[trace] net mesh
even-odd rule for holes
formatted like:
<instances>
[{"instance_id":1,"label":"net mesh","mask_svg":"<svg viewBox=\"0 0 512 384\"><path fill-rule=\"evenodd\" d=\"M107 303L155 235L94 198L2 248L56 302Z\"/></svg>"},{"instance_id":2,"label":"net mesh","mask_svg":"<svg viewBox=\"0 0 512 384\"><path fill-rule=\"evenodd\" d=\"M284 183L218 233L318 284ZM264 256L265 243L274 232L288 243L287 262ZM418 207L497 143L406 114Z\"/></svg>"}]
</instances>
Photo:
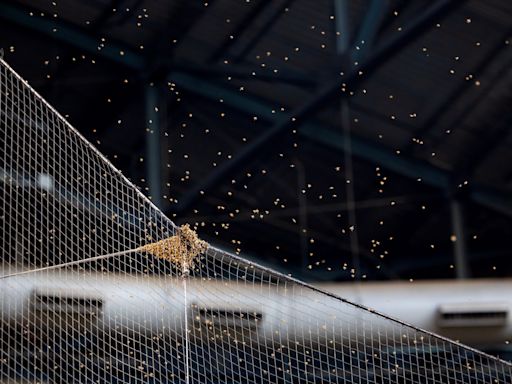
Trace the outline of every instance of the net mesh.
<instances>
[{"instance_id":1,"label":"net mesh","mask_svg":"<svg viewBox=\"0 0 512 384\"><path fill-rule=\"evenodd\" d=\"M2 61L0 65L0 200L2 269L0 277L0 382L83 383L361 383L512 383L511 367L508 363L371 311L201 242L189 228L177 228L152 203Z\"/></svg>"}]
</instances>

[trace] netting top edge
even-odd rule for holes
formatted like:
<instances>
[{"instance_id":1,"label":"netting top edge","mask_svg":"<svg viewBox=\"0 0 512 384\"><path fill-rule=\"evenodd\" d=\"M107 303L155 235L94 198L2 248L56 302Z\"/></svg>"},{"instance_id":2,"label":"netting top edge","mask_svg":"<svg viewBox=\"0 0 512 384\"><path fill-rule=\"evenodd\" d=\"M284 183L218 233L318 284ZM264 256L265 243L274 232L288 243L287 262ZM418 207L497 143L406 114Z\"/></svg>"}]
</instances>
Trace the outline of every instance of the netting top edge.
<instances>
[{"instance_id":1,"label":"netting top edge","mask_svg":"<svg viewBox=\"0 0 512 384\"><path fill-rule=\"evenodd\" d=\"M214 246L210 245L210 250L220 253L230 258L257 268L314 291L328 296L334 299L367 312L433 337L460 347L464 349L478 354L496 362L512 367L512 363L491 355L485 353L476 349L455 341L429 331L425 330L364 306L348 300L337 295L300 280L254 262ZM125 183L135 190L138 195L175 230L179 227L169 218L118 169L114 166L108 158L104 155L75 128L52 106L0 56L0 64L4 66L36 96L46 107L50 109L81 142L92 150L114 172L119 175Z\"/></svg>"},{"instance_id":2,"label":"netting top edge","mask_svg":"<svg viewBox=\"0 0 512 384\"><path fill-rule=\"evenodd\" d=\"M133 188L136 193L147 203L174 229L177 228L176 224L163 213L151 200L138 189L136 185L125 176L120 170L115 167L109 159L90 142L50 104L24 79L2 58L0 56L0 64L4 65L11 73L29 89L33 92L35 96L59 118L66 126L81 142L92 150L97 156L103 160L108 167L114 172L128 185Z\"/></svg>"},{"instance_id":3,"label":"netting top edge","mask_svg":"<svg viewBox=\"0 0 512 384\"><path fill-rule=\"evenodd\" d=\"M252 266L270 274L279 277L313 291L330 297L343 303L385 319L394 323L407 327L416 331L432 337L449 343L487 358L498 363L504 364L512 369L512 362L504 360L481 351L477 349L427 330L423 329L363 305L353 302L338 295L283 273L249 260L216 247L210 245L210 250L223 254L239 262Z\"/></svg>"}]
</instances>

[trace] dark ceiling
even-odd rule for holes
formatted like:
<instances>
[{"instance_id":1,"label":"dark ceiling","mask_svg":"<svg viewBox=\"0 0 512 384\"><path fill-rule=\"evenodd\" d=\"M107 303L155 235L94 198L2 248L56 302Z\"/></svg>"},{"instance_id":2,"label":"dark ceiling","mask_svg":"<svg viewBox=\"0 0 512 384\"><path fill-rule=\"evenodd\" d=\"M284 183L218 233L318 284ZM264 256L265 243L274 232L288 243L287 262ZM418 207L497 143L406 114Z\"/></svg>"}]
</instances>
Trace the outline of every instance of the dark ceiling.
<instances>
[{"instance_id":1,"label":"dark ceiling","mask_svg":"<svg viewBox=\"0 0 512 384\"><path fill-rule=\"evenodd\" d=\"M387 279L510 276L512 249L512 155L511 149L512 55L508 40L512 31L512 2L506 0L434 1L372 0L234 0L190 1L134 0L90 1L2 0L0 4L0 42L5 60L177 222L196 223L201 234L210 241L284 271L311 280Z\"/></svg>"}]
</instances>

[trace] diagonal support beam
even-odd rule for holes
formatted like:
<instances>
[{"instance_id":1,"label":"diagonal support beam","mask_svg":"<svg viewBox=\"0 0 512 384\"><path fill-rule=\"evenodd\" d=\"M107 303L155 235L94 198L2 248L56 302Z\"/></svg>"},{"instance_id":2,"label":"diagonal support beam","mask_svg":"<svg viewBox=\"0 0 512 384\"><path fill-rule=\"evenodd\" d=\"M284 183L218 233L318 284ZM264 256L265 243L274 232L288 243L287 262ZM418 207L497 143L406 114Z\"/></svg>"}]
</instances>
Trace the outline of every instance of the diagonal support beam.
<instances>
[{"instance_id":1,"label":"diagonal support beam","mask_svg":"<svg viewBox=\"0 0 512 384\"><path fill-rule=\"evenodd\" d=\"M414 179L422 178L423 182L435 187L444 189L448 187L450 178L448 173L426 163L397 155L389 149L370 141L353 137L353 151L356 156L362 159L378 163L400 175ZM179 72L172 72L169 79L181 88L210 100L216 100L223 99L225 105L247 114L255 114L269 122L275 121L276 117L281 119L285 117L285 113L273 112L274 107L259 100L247 96L243 97L238 93L211 83L208 83L187 74ZM339 150L344 148L344 136L329 127L311 122L301 124L298 131L300 135L318 143Z\"/></svg>"},{"instance_id":2,"label":"diagonal support beam","mask_svg":"<svg viewBox=\"0 0 512 384\"><path fill-rule=\"evenodd\" d=\"M387 11L387 16L383 19L379 28L379 33L383 33L397 20L397 16L402 14L412 3L410 0L397 0L393 2L392 11Z\"/></svg>"},{"instance_id":3,"label":"diagonal support beam","mask_svg":"<svg viewBox=\"0 0 512 384\"><path fill-rule=\"evenodd\" d=\"M131 69L140 71L147 70L151 60L121 43L109 39L107 43L103 43L100 37L94 36L88 31L60 20L55 20L39 16L34 12L34 16L30 16L29 11L10 5L0 3L0 18L8 22L48 36L56 40L110 61ZM276 74L272 72L265 71L258 67L232 68L225 69L214 66L204 66L188 63L182 64L173 62L168 58L164 58L165 66L188 73L211 77L229 77L259 80L267 82L286 83L303 87L311 88L317 85L315 81L300 74L288 71Z\"/></svg>"},{"instance_id":4,"label":"diagonal support beam","mask_svg":"<svg viewBox=\"0 0 512 384\"><path fill-rule=\"evenodd\" d=\"M347 97L347 93L340 92L341 86L351 89L355 88L374 73L376 69L393 57L404 47L419 37L422 33L431 28L434 21L447 16L451 11L465 2L464 0L438 0L401 32L380 46L371 57L346 76L340 77L333 81L329 80L313 97L286 116L275 119L272 127L240 151L231 161L224 163L218 167L202 182L193 187L184 197L178 205L178 211L183 212L190 208L202 194L212 189L220 182L241 168L257 154L261 148L276 140L290 128L303 122L324 106L326 102L337 96L341 98Z\"/></svg>"},{"instance_id":5,"label":"diagonal support beam","mask_svg":"<svg viewBox=\"0 0 512 384\"><path fill-rule=\"evenodd\" d=\"M90 33L83 31L70 24L58 19L56 20L40 16L34 12L32 17L27 10L23 10L11 5L0 3L0 19L10 22L47 35L55 39L93 54L107 59L133 69L143 69L146 63L143 57L133 52L127 47L119 43L111 44L109 42L103 43L99 37L92 36Z\"/></svg>"},{"instance_id":6,"label":"diagonal support beam","mask_svg":"<svg viewBox=\"0 0 512 384\"><path fill-rule=\"evenodd\" d=\"M281 3L273 8L266 14L261 26L260 26L255 34L251 37L247 43L234 54L234 61L238 62L244 59L258 43L261 39L272 27L280 18L283 14L284 10L288 8L295 0L281 0ZM267 7L269 4L267 2Z\"/></svg>"},{"instance_id":7,"label":"diagonal support beam","mask_svg":"<svg viewBox=\"0 0 512 384\"><path fill-rule=\"evenodd\" d=\"M456 182L461 182L465 179L471 180L480 165L485 163L485 162L496 150L500 146L506 141L510 134L510 128L512 124L512 117L508 117L499 123L497 128L491 131L486 135L482 135L477 151L463 163L461 168L456 170Z\"/></svg>"},{"instance_id":8,"label":"diagonal support beam","mask_svg":"<svg viewBox=\"0 0 512 384\"><path fill-rule=\"evenodd\" d=\"M388 0L372 0L364 18L359 28L358 34L352 44L353 48L351 54L351 58L353 62L358 62L366 57L373 47L377 35L380 29L381 23L388 6Z\"/></svg>"},{"instance_id":9,"label":"diagonal support beam","mask_svg":"<svg viewBox=\"0 0 512 384\"><path fill-rule=\"evenodd\" d=\"M415 137L423 138L432 128L436 127L446 114L459 101L474 84L473 80L464 80L443 98L437 102L423 125L412 134ZM512 34L512 29L508 29L498 40L497 44L492 47L484 57L480 60L471 73L477 80L488 68L494 62L496 57L503 53L507 46L506 41ZM458 123L462 117L466 116L467 114L474 107L472 104L469 109L464 109L463 113L457 115L456 119L451 119L451 122ZM411 142L403 149L403 153L410 154L415 145ZM503 69L508 70L508 65Z\"/></svg>"},{"instance_id":10,"label":"diagonal support beam","mask_svg":"<svg viewBox=\"0 0 512 384\"><path fill-rule=\"evenodd\" d=\"M253 20L257 18L265 8L267 4L266 0L261 0L254 5L252 7L241 20L232 31L219 46L210 56L208 62L213 62L217 61L222 58L222 56L226 54L239 37L244 34L247 29L252 25Z\"/></svg>"},{"instance_id":11,"label":"diagonal support beam","mask_svg":"<svg viewBox=\"0 0 512 384\"><path fill-rule=\"evenodd\" d=\"M0 2L0 18L31 30L43 33L57 40L135 70L146 68L146 59L121 44L110 43L98 50L101 41L76 27L62 22L29 15L28 11ZM360 141L355 138L354 154L364 159L367 155L369 161L377 162L398 173L415 179L421 177L425 183L444 189L450 177L445 172L426 164L420 164L410 161L404 157L395 156L387 150L372 143ZM231 96L210 83L206 83L181 73L176 73L169 76L181 86L185 87L187 79L192 80L189 84L193 84L196 92L204 97L218 100L221 94L225 101L231 101L231 106L242 110L250 108L245 112L265 117L270 121L275 121L275 116L272 112L273 107L252 99L240 98L239 94L233 92ZM512 216L512 201L508 197L494 191L480 188L473 188L470 195L473 201L508 216ZM432 6L429 13L423 16L430 20L437 14L460 4L463 1L441 1ZM315 133L315 140L324 144L331 145L340 141L334 137L329 140ZM425 21L419 20L415 28L423 29ZM300 132L304 131L303 135L308 135L308 124ZM309 130L312 136L316 129L312 126ZM394 43L399 45L409 39ZM376 150L369 152L367 146ZM391 41L388 45L394 46ZM383 156L379 157L381 150ZM385 56L386 50L381 55ZM371 63L366 65L371 68ZM123 51L124 55L119 54Z\"/></svg>"},{"instance_id":12,"label":"diagonal support beam","mask_svg":"<svg viewBox=\"0 0 512 384\"><path fill-rule=\"evenodd\" d=\"M450 188L452 179L449 173L425 162L410 158L403 155L398 155L388 148L365 139L352 137L352 149L354 156L363 160L378 164L395 173L414 180L421 178L424 184L446 191ZM260 100L246 96L241 97L239 93L180 72L174 72L169 75L175 84L181 88L206 99L217 101L222 98L225 105L249 115L256 114L267 121L274 121L278 113L274 114L272 105L265 103ZM308 122L302 125L298 131L301 136L324 146L336 149L338 151L344 148L344 138L342 134L329 127L312 122ZM496 212L512 217L512 199L508 198L503 194L495 191L474 186L468 194L471 200Z\"/></svg>"},{"instance_id":13,"label":"diagonal support beam","mask_svg":"<svg viewBox=\"0 0 512 384\"><path fill-rule=\"evenodd\" d=\"M226 68L215 65L202 65L191 63L172 63L172 70L178 71L200 76L209 79L216 78L224 80L229 77L245 80L261 81L275 83L287 84L310 89L314 89L318 84L316 80L299 73L288 70L284 71L280 71L276 73L265 68L241 65L237 65L236 67L230 66Z\"/></svg>"},{"instance_id":14,"label":"diagonal support beam","mask_svg":"<svg viewBox=\"0 0 512 384\"><path fill-rule=\"evenodd\" d=\"M479 204L484 206L506 216L512 217L512 198L509 192L502 193L498 191L493 190L478 186L474 186L471 191L470 194L471 199Z\"/></svg>"}]
</instances>

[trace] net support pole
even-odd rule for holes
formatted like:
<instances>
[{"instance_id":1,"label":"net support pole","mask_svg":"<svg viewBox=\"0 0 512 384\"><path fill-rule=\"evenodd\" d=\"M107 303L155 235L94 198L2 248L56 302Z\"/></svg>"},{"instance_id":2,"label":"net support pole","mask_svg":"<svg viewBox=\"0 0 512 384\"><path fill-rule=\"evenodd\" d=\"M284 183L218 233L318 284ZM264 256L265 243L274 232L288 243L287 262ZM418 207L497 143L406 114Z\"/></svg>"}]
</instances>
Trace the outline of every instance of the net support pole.
<instances>
[{"instance_id":1,"label":"net support pole","mask_svg":"<svg viewBox=\"0 0 512 384\"><path fill-rule=\"evenodd\" d=\"M190 384L190 351L189 338L188 315L188 308L187 285L187 280L190 272L188 264L184 263L182 267L182 280L184 295L184 313L185 335L185 341L184 345L185 353L185 384Z\"/></svg>"},{"instance_id":2,"label":"net support pole","mask_svg":"<svg viewBox=\"0 0 512 384\"><path fill-rule=\"evenodd\" d=\"M147 179L149 191L152 201L158 208L162 208L161 168L161 146L160 139L161 135L160 128L160 121L158 112L158 104L159 96L158 87L151 83L145 86L146 128L146 155Z\"/></svg>"}]
</instances>

